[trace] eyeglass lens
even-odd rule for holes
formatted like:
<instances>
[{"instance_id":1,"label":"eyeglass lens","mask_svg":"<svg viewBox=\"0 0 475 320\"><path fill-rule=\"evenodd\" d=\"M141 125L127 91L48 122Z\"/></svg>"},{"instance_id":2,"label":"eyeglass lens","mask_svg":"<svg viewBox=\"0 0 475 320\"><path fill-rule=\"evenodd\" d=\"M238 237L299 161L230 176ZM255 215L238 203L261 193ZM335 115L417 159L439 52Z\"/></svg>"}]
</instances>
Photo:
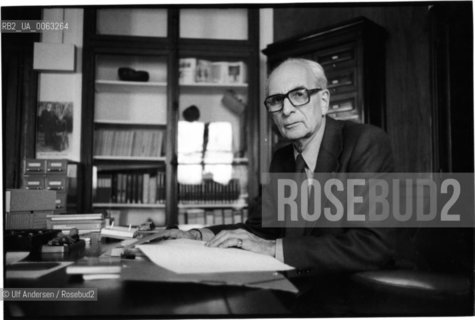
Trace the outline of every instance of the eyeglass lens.
<instances>
[{"instance_id":1,"label":"eyeglass lens","mask_svg":"<svg viewBox=\"0 0 475 320\"><path fill-rule=\"evenodd\" d=\"M268 108L278 108L280 109L283 105L283 101L287 97L294 106L299 106L305 104L309 101L309 97L307 89L303 88L298 88L290 91L286 94L280 94L271 96L266 99L265 103Z\"/></svg>"}]
</instances>

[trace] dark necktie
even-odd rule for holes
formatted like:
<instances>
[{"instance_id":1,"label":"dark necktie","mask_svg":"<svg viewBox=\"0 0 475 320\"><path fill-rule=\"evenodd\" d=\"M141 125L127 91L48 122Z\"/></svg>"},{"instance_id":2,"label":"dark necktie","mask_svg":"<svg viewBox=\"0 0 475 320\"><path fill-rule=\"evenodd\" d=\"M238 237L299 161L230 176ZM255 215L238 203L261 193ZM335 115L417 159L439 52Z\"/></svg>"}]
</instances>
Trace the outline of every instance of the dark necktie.
<instances>
[{"instance_id":1,"label":"dark necktie","mask_svg":"<svg viewBox=\"0 0 475 320\"><path fill-rule=\"evenodd\" d=\"M301 153L299 153L296 158L295 161L295 172L297 173L296 177L296 181L300 184L306 177L303 176L302 173L305 173L305 170L307 167L306 163ZM300 222L295 222L291 223L287 222L286 225L286 230L285 232L286 236L291 237L297 237L302 235L303 233L303 226L302 221L298 221ZM298 218L301 219L301 217Z\"/></svg>"},{"instance_id":2,"label":"dark necktie","mask_svg":"<svg viewBox=\"0 0 475 320\"><path fill-rule=\"evenodd\" d=\"M299 153L296 158L296 170L294 170L298 173L305 173L305 170L307 166L305 161L301 153Z\"/></svg>"}]
</instances>

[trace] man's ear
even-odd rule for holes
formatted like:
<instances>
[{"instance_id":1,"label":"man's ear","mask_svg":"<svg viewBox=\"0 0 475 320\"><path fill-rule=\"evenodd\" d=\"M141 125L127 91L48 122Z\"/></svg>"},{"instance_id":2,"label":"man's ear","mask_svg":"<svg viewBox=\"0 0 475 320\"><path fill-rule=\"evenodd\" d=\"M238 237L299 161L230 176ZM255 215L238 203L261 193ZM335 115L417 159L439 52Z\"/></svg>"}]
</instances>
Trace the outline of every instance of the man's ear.
<instances>
[{"instance_id":1,"label":"man's ear","mask_svg":"<svg viewBox=\"0 0 475 320\"><path fill-rule=\"evenodd\" d=\"M321 109L322 115L326 115L328 113L330 101L330 91L327 89L323 89L320 95L321 102L320 105L321 105Z\"/></svg>"}]
</instances>

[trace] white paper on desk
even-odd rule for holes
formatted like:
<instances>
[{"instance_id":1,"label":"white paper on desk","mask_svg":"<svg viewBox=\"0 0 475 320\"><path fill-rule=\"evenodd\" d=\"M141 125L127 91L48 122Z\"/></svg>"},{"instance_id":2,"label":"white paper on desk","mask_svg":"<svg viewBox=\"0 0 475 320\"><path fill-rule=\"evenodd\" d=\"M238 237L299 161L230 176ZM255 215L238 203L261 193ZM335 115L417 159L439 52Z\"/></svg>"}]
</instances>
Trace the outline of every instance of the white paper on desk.
<instances>
[{"instance_id":1,"label":"white paper on desk","mask_svg":"<svg viewBox=\"0 0 475 320\"><path fill-rule=\"evenodd\" d=\"M24 252L7 252L6 255L6 265L8 265L16 263L22 260L27 257L30 253L31 252L28 251Z\"/></svg>"},{"instance_id":2,"label":"white paper on desk","mask_svg":"<svg viewBox=\"0 0 475 320\"><path fill-rule=\"evenodd\" d=\"M46 261L38 262L31 261L27 262L20 262L13 264L9 265L6 269L6 279L36 279L53 272L57 270L72 264L72 261L54 261L50 262Z\"/></svg>"},{"instance_id":3,"label":"white paper on desk","mask_svg":"<svg viewBox=\"0 0 475 320\"><path fill-rule=\"evenodd\" d=\"M212 248L204 246L205 242L186 239L178 239L176 240L166 240L153 244L137 246L151 261L160 266L177 273L208 273L231 272L264 271L281 271L294 269L287 265L272 257L240 249L232 248Z\"/></svg>"}]
</instances>

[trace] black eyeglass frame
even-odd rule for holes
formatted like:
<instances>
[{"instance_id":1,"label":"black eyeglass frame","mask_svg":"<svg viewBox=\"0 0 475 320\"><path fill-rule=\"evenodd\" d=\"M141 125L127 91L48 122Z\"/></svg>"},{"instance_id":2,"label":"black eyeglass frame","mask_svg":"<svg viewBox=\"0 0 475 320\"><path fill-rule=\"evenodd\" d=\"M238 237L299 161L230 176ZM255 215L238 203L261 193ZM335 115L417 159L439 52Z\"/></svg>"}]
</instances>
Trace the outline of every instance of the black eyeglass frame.
<instances>
[{"instance_id":1,"label":"black eyeglass frame","mask_svg":"<svg viewBox=\"0 0 475 320\"><path fill-rule=\"evenodd\" d=\"M284 101L286 97L292 105L292 106L297 107L305 105L310 101L311 95L315 94L325 89L323 88L318 88L308 89L304 87L299 87L289 91L285 94L276 94L269 96L264 100L264 104L268 112L273 113L279 112L282 111L284 105L283 101ZM305 90L307 94L307 101L303 103L297 105L291 100L289 95L294 92L301 90ZM271 111L268 105L267 104L268 99L274 97L278 97L276 96L280 96L282 97L280 107L280 109Z\"/></svg>"}]
</instances>

